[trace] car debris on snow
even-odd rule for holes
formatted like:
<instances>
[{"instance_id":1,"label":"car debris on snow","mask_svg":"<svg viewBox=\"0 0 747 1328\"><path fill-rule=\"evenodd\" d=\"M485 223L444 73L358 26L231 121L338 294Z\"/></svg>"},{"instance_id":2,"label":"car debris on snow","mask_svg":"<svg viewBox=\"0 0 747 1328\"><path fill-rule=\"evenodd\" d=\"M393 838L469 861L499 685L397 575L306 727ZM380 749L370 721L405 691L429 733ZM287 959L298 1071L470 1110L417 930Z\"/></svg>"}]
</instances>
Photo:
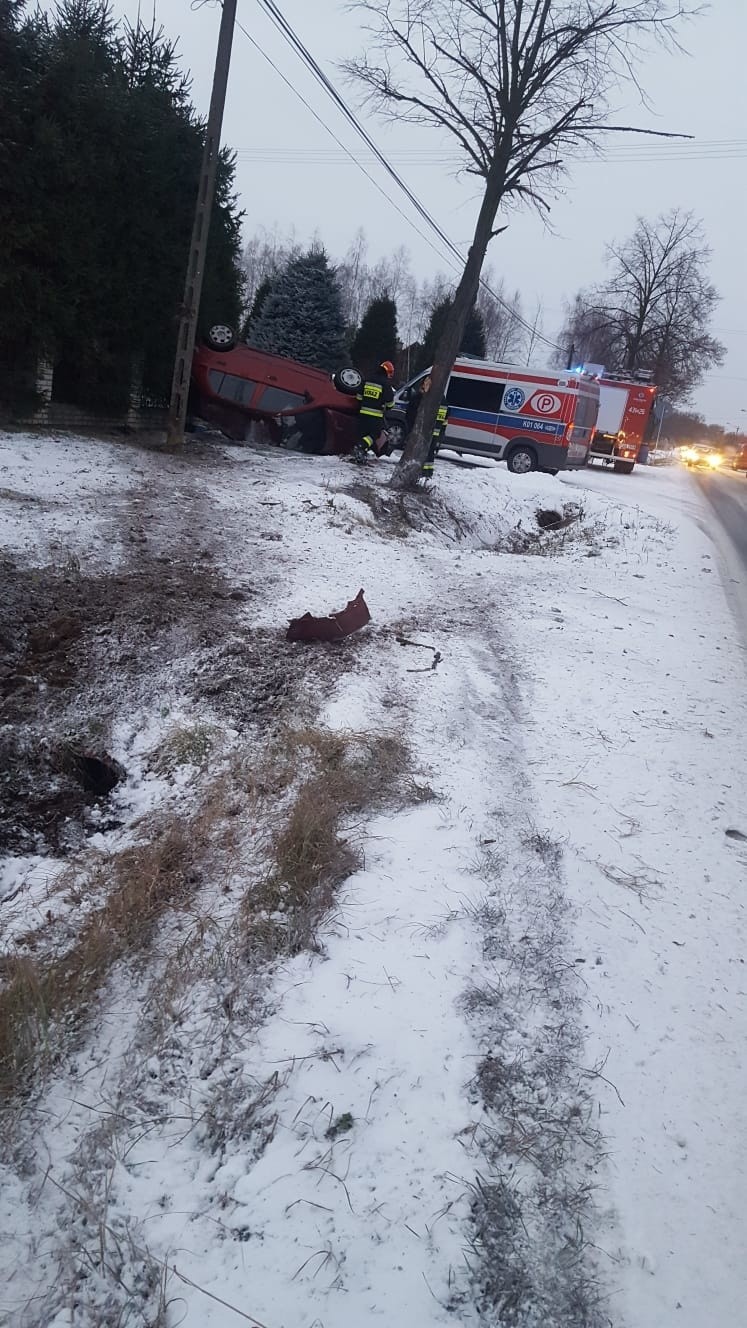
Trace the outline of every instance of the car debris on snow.
<instances>
[{"instance_id":1,"label":"car debris on snow","mask_svg":"<svg viewBox=\"0 0 747 1328\"><path fill-rule=\"evenodd\" d=\"M324 617L315 617L309 612L291 620L285 638L291 642L331 642L338 641L359 630L370 622L371 614L365 601L363 588L342 610Z\"/></svg>"}]
</instances>

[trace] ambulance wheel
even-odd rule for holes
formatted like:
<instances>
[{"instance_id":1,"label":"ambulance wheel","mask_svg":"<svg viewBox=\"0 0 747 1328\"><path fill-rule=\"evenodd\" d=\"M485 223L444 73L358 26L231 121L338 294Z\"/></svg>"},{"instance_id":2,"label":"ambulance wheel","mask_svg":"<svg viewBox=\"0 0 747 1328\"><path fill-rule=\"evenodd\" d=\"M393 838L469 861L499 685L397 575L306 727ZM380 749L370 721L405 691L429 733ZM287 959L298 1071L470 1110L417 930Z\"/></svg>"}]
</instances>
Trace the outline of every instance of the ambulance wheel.
<instances>
[{"instance_id":1,"label":"ambulance wheel","mask_svg":"<svg viewBox=\"0 0 747 1328\"><path fill-rule=\"evenodd\" d=\"M206 333L205 340L211 349L218 352L226 352L231 350L236 346L238 338L233 328L226 324L218 323L210 327Z\"/></svg>"},{"instance_id":2,"label":"ambulance wheel","mask_svg":"<svg viewBox=\"0 0 747 1328\"><path fill-rule=\"evenodd\" d=\"M357 369L351 366L336 371L332 376L333 385L339 391L347 395L355 396L361 387L363 382L362 376Z\"/></svg>"},{"instance_id":3,"label":"ambulance wheel","mask_svg":"<svg viewBox=\"0 0 747 1328\"><path fill-rule=\"evenodd\" d=\"M527 474L537 469L537 458L533 449L526 444L519 444L510 450L507 457L507 466L509 471L514 474Z\"/></svg>"}]
</instances>

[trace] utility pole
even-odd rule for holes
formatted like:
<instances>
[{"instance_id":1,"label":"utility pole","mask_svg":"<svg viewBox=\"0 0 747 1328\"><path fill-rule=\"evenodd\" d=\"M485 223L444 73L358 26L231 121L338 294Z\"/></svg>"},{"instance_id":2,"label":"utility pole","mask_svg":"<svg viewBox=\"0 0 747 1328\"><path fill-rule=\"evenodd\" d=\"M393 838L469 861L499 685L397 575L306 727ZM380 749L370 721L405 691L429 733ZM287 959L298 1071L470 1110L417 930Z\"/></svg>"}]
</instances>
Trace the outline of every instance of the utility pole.
<instances>
[{"instance_id":1,"label":"utility pole","mask_svg":"<svg viewBox=\"0 0 747 1328\"><path fill-rule=\"evenodd\" d=\"M183 301L181 309L168 421L166 446L178 447L183 444L185 423L198 315L203 281L208 236L215 188L223 114L230 63L237 0L222 0L222 12L211 97L185 284Z\"/></svg>"},{"instance_id":2,"label":"utility pole","mask_svg":"<svg viewBox=\"0 0 747 1328\"><path fill-rule=\"evenodd\" d=\"M654 451L658 450L661 433L664 420L669 404L666 398L662 397L661 400L661 411L658 423L658 428L654 445Z\"/></svg>"}]
</instances>

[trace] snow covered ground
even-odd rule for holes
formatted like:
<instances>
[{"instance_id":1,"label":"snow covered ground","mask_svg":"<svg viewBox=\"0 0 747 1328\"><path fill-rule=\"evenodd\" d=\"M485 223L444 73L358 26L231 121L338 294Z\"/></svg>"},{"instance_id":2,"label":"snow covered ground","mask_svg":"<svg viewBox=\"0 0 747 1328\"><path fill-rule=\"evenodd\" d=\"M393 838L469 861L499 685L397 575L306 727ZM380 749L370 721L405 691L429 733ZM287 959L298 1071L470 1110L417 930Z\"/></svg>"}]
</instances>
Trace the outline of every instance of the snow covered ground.
<instances>
[{"instance_id":1,"label":"snow covered ground","mask_svg":"<svg viewBox=\"0 0 747 1328\"><path fill-rule=\"evenodd\" d=\"M364 865L343 884L317 946L256 973L241 967L235 1011L227 1016L206 968L181 993L178 1019L153 1020L165 976L197 926L213 960L253 877L250 816L230 877L204 881L189 919L170 913L146 966L120 965L101 994L96 1018L22 1109L12 1108L0 1204L2 1301L8 1324L84 1328L102 1324L332 1328L383 1321L396 1328L453 1322L541 1328L731 1328L740 1322L747 1288L740 1200L745 1188L744 949L747 812L744 799L745 651L727 605L699 491L681 470L514 477L499 467L439 466L433 501L401 504L386 487L387 464L363 477L339 461L225 446L178 460L111 442L0 436L0 537L10 558L26 567L68 560L108 574L148 558L202 558L240 592L238 628L268 651L293 615L339 609L363 585L373 622L342 662L298 646L323 698L322 728L403 734L412 743L415 777L431 786L436 799L348 819ZM221 728L222 753L238 751L250 732L189 691L188 677L204 668L205 643L186 637L156 669L157 691L140 683L120 699L111 741L129 776L113 796L119 824L94 836L100 853L119 849L144 810L188 808L193 783L150 770L147 755L178 718ZM0 939L13 954L27 928L69 928L88 905L54 893L64 862L40 846L1 862ZM578 503L567 528L538 535L535 512ZM290 718L303 721L303 691Z\"/></svg>"}]
</instances>

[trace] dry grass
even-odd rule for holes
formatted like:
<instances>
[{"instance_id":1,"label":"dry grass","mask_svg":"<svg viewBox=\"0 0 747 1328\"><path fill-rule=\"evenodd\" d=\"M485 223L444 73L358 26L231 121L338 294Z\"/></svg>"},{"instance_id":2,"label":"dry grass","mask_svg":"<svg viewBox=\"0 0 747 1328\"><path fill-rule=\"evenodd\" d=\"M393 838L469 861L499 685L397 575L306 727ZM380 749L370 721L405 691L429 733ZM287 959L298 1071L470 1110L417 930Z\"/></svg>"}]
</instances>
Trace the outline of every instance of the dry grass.
<instances>
[{"instance_id":1,"label":"dry grass","mask_svg":"<svg viewBox=\"0 0 747 1328\"><path fill-rule=\"evenodd\" d=\"M358 817L388 804L401 805L427 800L433 792L412 779L409 749L396 734L336 733L312 728L287 732L256 766L237 759L207 787L198 811L186 820L172 815L142 822L140 842L110 856L94 855L82 873L76 872L75 897L90 904L72 944L48 946L43 954L11 953L0 960L0 1098L29 1089L38 1071L53 1065L67 1040L81 1029L116 965L147 955L160 922L170 910L190 907L210 862L212 879L250 832L254 868L252 885L245 893L237 921L239 953L259 963L315 946L319 921L332 910L338 886L361 866L364 857L354 827ZM188 981L192 965L179 963L179 986Z\"/></svg>"},{"instance_id":2,"label":"dry grass","mask_svg":"<svg viewBox=\"0 0 747 1328\"><path fill-rule=\"evenodd\" d=\"M182 766L190 765L200 769L204 768L219 738L219 730L214 726L206 724L174 726L152 756L151 765L156 772L165 775L169 775Z\"/></svg>"},{"instance_id":3,"label":"dry grass","mask_svg":"<svg viewBox=\"0 0 747 1328\"><path fill-rule=\"evenodd\" d=\"M271 866L261 881L245 896L241 915L248 949L267 958L316 947L315 936L320 920L331 911L339 885L363 865L362 847L349 828L356 816L391 803L413 803L433 798L432 790L417 784L410 775L411 758L406 744L394 733L373 734L306 729L289 732L284 743L285 758L290 757L295 768L304 763L311 770L297 790L288 814L272 836L270 846Z\"/></svg>"},{"instance_id":4,"label":"dry grass","mask_svg":"<svg viewBox=\"0 0 747 1328\"><path fill-rule=\"evenodd\" d=\"M35 1069L45 1060L53 1060L63 1033L79 1028L115 965L126 957L135 957L149 947L159 921L169 909L187 904L200 882L200 861L225 804L215 799L187 821L171 816L154 820L141 827L148 839L107 858L97 858L89 868L82 892L105 893L104 902L87 915L71 948L45 959L11 954L2 960L4 984L0 994L0 1095L6 1096L27 1086Z\"/></svg>"}]
</instances>

